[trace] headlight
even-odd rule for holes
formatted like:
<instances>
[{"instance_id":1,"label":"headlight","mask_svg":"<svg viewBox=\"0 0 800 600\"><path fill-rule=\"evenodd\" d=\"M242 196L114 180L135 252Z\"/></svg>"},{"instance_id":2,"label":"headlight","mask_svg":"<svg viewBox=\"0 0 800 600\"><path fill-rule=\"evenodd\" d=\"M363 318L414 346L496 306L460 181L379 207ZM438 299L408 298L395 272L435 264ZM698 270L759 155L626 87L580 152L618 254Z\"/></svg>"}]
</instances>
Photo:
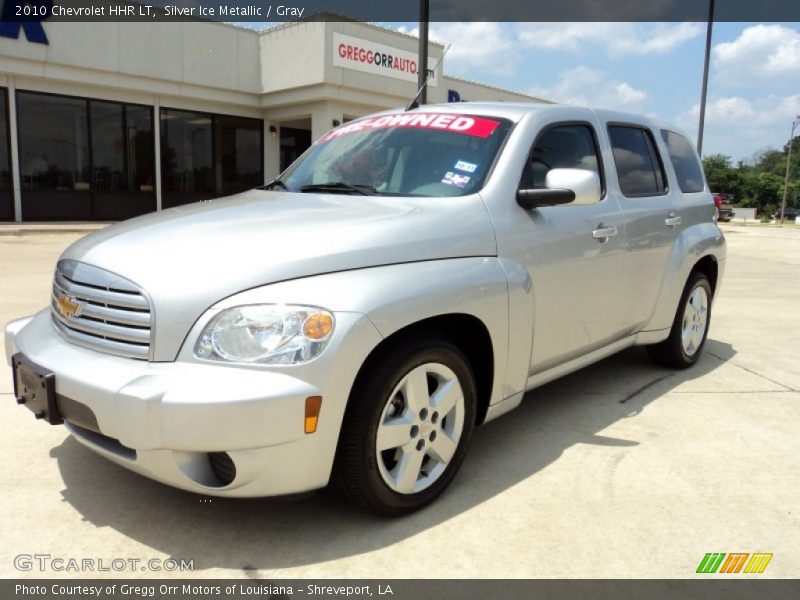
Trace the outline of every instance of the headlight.
<instances>
[{"instance_id":1,"label":"headlight","mask_svg":"<svg viewBox=\"0 0 800 600\"><path fill-rule=\"evenodd\" d=\"M334 326L334 319L331 313L323 309L311 306L275 305L264 304L243 306L227 309L215 316L204 329L195 347L195 355L200 358L213 360L267 364L297 364L307 362L320 354L330 339Z\"/></svg>"}]
</instances>

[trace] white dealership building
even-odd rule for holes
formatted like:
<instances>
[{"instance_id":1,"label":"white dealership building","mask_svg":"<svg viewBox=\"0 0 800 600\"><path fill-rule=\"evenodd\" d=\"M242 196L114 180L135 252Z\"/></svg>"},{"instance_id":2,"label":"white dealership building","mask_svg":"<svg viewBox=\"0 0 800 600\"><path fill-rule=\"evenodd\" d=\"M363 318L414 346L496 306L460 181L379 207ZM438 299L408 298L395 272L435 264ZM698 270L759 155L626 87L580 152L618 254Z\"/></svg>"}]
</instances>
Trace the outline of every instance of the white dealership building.
<instances>
[{"instance_id":1,"label":"white dealership building","mask_svg":"<svg viewBox=\"0 0 800 600\"><path fill-rule=\"evenodd\" d=\"M233 193L269 181L326 131L341 123L375 111L407 104L417 91L417 39L396 31L359 22L303 21L260 31L219 23L192 20L160 23L77 23L45 21L27 26L5 24L0 30L0 221L117 220L152 211ZM538 98L445 75L447 58L442 45L431 42L429 68L437 66L429 84L428 102L468 100L543 102Z\"/></svg>"}]
</instances>

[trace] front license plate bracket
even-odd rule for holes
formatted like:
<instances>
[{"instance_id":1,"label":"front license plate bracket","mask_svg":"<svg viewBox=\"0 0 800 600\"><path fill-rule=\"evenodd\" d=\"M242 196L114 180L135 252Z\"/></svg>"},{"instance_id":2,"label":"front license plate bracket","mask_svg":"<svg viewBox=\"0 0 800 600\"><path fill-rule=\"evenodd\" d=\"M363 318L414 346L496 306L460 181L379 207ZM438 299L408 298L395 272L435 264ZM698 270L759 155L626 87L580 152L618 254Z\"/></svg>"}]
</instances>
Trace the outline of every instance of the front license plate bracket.
<instances>
[{"instance_id":1,"label":"front license plate bracket","mask_svg":"<svg viewBox=\"0 0 800 600\"><path fill-rule=\"evenodd\" d=\"M47 369L34 363L20 352L12 356L12 363L14 394L18 404L22 404L32 411L37 419L43 419L52 425L62 424L63 420L58 409L55 388L55 374Z\"/></svg>"}]
</instances>

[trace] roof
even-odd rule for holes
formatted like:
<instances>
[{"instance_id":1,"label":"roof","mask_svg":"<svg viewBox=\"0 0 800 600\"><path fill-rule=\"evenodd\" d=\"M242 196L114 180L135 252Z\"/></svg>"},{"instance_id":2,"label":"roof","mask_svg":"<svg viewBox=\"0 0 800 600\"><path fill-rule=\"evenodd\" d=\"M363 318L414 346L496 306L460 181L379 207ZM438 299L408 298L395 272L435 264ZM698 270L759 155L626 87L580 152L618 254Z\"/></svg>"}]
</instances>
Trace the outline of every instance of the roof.
<instances>
[{"instance_id":1,"label":"roof","mask_svg":"<svg viewBox=\"0 0 800 600\"><path fill-rule=\"evenodd\" d=\"M560 116L563 120L585 119L589 118L587 113L594 115L602 122L613 122L617 121L651 126L657 129L664 128L686 135L682 130L658 119L636 114L574 105L513 102L462 102L453 103L425 104L413 110L424 111L483 115L504 118L517 122L527 115L534 113L544 116L549 115ZM401 108L397 108L380 112L375 114L391 114L405 111Z\"/></svg>"}]
</instances>

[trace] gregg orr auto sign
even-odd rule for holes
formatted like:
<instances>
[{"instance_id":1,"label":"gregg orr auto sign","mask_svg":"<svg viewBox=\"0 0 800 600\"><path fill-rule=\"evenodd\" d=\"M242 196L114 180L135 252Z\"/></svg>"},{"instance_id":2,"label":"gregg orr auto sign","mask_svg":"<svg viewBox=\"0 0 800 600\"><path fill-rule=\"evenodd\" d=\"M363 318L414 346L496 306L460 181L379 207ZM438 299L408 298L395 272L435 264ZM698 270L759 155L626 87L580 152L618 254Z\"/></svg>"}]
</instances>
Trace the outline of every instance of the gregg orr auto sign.
<instances>
[{"instance_id":1,"label":"gregg orr auto sign","mask_svg":"<svg viewBox=\"0 0 800 600\"><path fill-rule=\"evenodd\" d=\"M338 67L395 78L412 82L417 82L418 64L418 57L416 53L403 50L367 40L357 38L334 32L333 37L333 65ZM438 74L434 73L428 84L435 87L438 83ZM435 64L434 60L429 60L427 69L432 70Z\"/></svg>"}]
</instances>

